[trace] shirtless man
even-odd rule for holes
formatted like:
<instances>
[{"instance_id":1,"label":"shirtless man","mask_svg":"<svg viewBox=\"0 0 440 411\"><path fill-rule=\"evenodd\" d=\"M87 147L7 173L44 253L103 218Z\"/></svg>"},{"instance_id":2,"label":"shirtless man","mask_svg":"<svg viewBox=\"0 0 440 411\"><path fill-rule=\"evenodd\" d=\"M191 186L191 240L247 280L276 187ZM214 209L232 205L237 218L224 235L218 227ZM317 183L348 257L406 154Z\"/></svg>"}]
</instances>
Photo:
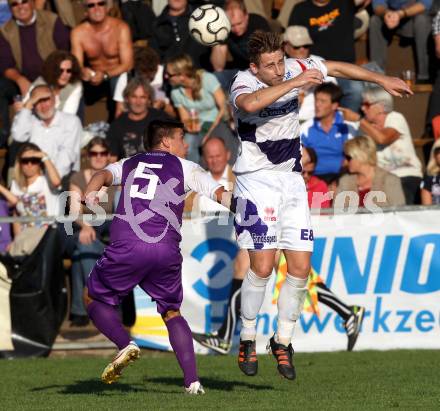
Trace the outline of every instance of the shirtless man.
<instances>
[{"instance_id":1,"label":"shirtless man","mask_svg":"<svg viewBox=\"0 0 440 411\"><path fill-rule=\"evenodd\" d=\"M83 0L85 9L86 21L82 23L72 30L71 36L72 52L77 58L82 68L82 80L93 86L103 86L108 80L109 86L103 87L101 92L94 87L92 91L88 91L96 97L87 102L87 86L85 91L86 95L86 102L92 104L104 94L111 98L107 100L111 103L116 80L119 75L132 69L133 63L133 49L129 26L122 20L108 16L108 3L103 0Z\"/></svg>"}]
</instances>

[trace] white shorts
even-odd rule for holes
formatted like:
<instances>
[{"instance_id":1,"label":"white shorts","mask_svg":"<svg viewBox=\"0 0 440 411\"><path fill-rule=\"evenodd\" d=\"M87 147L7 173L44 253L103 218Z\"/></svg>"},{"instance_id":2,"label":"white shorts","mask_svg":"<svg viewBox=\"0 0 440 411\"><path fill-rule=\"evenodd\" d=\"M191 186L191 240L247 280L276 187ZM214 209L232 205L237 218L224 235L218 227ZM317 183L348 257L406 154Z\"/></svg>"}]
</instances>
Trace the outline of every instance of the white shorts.
<instances>
[{"instance_id":1,"label":"white shorts","mask_svg":"<svg viewBox=\"0 0 440 411\"><path fill-rule=\"evenodd\" d=\"M310 214L307 193L304 181L300 173L263 170L247 174L239 175L236 180L234 191L234 202L236 206L236 214L234 224L239 248L252 250L265 249L276 249L302 251L313 251L313 232L311 228Z\"/></svg>"}]
</instances>

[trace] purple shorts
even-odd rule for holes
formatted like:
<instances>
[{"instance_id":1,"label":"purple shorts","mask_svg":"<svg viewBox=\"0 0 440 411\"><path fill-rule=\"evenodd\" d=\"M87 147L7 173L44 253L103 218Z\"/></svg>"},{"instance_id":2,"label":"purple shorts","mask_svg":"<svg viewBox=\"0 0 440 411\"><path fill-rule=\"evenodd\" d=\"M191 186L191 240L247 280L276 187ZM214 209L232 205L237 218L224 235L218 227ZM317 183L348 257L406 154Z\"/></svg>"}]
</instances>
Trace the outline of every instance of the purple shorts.
<instances>
[{"instance_id":1,"label":"purple shorts","mask_svg":"<svg viewBox=\"0 0 440 411\"><path fill-rule=\"evenodd\" d=\"M168 243L156 243L150 244L139 241L116 241L107 246L101 258L97 261L88 278L88 293L91 298L112 305L119 305L123 298L138 285L157 303L157 309L160 314L164 314L169 310L178 310L181 305L183 294L181 274L182 256L178 244Z\"/></svg>"}]
</instances>

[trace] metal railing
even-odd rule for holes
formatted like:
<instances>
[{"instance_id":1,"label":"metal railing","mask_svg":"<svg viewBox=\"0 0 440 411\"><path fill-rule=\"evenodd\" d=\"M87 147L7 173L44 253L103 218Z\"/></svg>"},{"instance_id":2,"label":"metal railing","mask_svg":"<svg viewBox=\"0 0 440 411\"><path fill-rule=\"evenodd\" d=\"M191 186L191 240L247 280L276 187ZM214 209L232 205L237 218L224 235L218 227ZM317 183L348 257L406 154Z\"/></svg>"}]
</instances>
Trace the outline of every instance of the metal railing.
<instances>
[{"instance_id":1,"label":"metal railing","mask_svg":"<svg viewBox=\"0 0 440 411\"><path fill-rule=\"evenodd\" d=\"M70 216L66 215L56 216L41 216L37 217L29 216L14 216L0 217L0 223L41 223L45 224L62 223L73 223L79 218L87 222L112 221L116 214L81 214L78 216ZM365 208L357 208L355 212L351 212L349 208L323 208L319 209L311 209L311 215L330 215L353 214L372 214L372 211ZM380 212L388 213L397 212L407 212L435 210L440 210L440 205L423 206L421 205L415 205L411 206L385 207L380 209ZM225 217L233 214L230 212L216 211L214 212L186 212L183 214L183 218L188 219L195 217Z\"/></svg>"}]
</instances>

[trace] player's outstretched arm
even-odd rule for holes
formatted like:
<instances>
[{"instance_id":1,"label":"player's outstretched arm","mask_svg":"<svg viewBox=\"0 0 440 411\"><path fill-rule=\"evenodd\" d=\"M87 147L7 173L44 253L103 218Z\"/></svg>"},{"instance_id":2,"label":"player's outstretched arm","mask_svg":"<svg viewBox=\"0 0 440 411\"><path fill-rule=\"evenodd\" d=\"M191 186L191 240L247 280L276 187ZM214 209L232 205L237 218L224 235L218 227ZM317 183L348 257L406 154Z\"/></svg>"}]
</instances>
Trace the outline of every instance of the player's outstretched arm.
<instances>
[{"instance_id":1,"label":"player's outstretched arm","mask_svg":"<svg viewBox=\"0 0 440 411\"><path fill-rule=\"evenodd\" d=\"M296 77L288 80L276 85L261 89L251 93L245 93L241 94L236 98L235 103L239 109L249 113L256 112L272 104L280 98L292 90L292 89L302 87L306 85L317 85L322 83L323 79L322 73L316 69L311 69L305 71Z\"/></svg>"},{"instance_id":2,"label":"player's outstretched arm","mask_svg":"<svg viewBox=\"0 0 440 411\"><path fill-rule=\"evenodd\" d=\"M362 67L349 63L334 61L325 61L324 63L327 67L329 76L339 77L348 79L366 81L375 83L384 88L389 93L394 96L402 97L405 96L412 95L413 93L408 85L402 80L396 77L392 77L368 70Z\"/></svg>"}]
</instances>

